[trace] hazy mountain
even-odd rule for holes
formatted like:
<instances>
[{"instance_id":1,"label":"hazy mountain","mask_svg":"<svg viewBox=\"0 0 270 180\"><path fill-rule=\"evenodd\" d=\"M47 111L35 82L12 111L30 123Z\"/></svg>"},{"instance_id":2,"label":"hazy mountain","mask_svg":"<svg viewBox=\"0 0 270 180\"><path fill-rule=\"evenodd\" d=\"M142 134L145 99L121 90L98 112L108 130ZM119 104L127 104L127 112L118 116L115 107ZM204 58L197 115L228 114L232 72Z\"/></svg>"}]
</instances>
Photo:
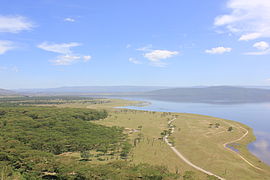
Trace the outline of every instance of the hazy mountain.
<instances>
[{"instance_id":1,"label":"hazy mountain","mask_svg":"<svg viewBox=\"0 0 270 180\"><path fill-rule=\"evenodd\" d=\"M25 95L94 95L100 95L104 96L108 95L118 97L141 97L156 100L182 102L222 103L251 103L266 102L270 102L270 89L260 87L260 88L237 87L229 86L214 86L210 87L202 86L190 87L186 87L170 88L162 86L79 86L75 87L65 87L42 89L23 89L16 91Z\"/></svg>"},{"instance_id":2,"label":"hazy mountain","mask_svg":"<svg viewBox=\"0 0 270 180\"><path fill-rule=\"evenodd\" d=\"M50 88L46 89L17 89L16 91L21 93L25 93L51 94L56 94L54 93L61 94L72 94L76 95L83 94L88 94L86 93L92 94L97 93L95 94L104 93L135 93L146 92L155 90L164 89L168 88L169 87L157 86L77 86L71 87L73 86L69 87Z\"/></svg>"},{"instance_id":3,"label":"hazy mountain","mask_svg":"<svg viewBox=\"0 0 270 180\"><path fill-rule=\"evenodd\" d=\"M266 89L270 89L270 86L244 86L242 87L249 88L253 88Z\"/></svg>"},{"instance_id":4,"label":"hazy mountain","mask_svg":"<svg viewBox=\"0 0 270 180\"><path fill-rule=\"evenodd\" d=\"M174 88L158 90L151 91L143 94L142 96L152 99L179 102L195 102L216 103L245 103L266 102L270 102L270 89L248 88L239 87L221 86L215 86L213 87L191 88Z\"/></svg>"},{"instance_id":5,"label":"hazy mountain","mask_svg":"<svg viewBox=\"0 0 270 180\"><path fill-rule=\"evenodd\" d=\"M19 94L13 91L4 89L0 89L0 96L12 96L17 95Z\"/></svg>"}]
</instances>

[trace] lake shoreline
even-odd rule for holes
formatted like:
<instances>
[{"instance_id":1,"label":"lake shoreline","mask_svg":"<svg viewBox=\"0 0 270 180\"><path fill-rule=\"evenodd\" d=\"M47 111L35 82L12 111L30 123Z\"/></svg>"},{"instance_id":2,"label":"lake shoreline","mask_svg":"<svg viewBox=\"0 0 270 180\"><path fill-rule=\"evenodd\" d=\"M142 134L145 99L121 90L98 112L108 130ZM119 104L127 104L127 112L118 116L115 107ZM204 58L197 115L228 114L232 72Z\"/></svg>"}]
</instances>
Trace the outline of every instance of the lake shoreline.
<instances>
[{"instance_id":1,"label":"lake shoreline","mask_svg":"<svg viewBox=\"0 0 270 180\"><path fill-rule=\"evenodd\" d=\"M254 129L245 124L244 123L233 120L224 119L220 117L213 116L209 116L212 117L219 118L229 122L231 121L238 124L242 127L243 127L247 128L249 132L247 137L245 137L243 141L244 142L241 146L235 147L233 146L231 147L240 153L243 153L244 156L247 156L252 159L256 161L261 162L267 165L268 166L270 166L270 165L265 162L254 154L249 148L249 144L250 145L255 142L256 142L257 138L255 135L254 130ZM142 107L147 109L147 105L148 106L152 104L150 101L144 100L142 101L138 100L136 101L140 103L136 104L132 103L132 105L130 106L117 107L117 108L121 108L135 110L146 110L144 109L137 109ZM162 111L164 110L158 111L151 110L149 111L158 112L169 112L178 114L178 113L182 114L181 112L173 111ZM206 115L194 113L186 113L188 114L199 115L208 116L210 115ZM127 100L126 98L122 98L125 100ZM116 99L123 99L121 98L117 97L119 98ZM130 100L128 101L132 101L134 100ZM257 159L259 160L256 160Z\"/></svg>"}]
</instances>

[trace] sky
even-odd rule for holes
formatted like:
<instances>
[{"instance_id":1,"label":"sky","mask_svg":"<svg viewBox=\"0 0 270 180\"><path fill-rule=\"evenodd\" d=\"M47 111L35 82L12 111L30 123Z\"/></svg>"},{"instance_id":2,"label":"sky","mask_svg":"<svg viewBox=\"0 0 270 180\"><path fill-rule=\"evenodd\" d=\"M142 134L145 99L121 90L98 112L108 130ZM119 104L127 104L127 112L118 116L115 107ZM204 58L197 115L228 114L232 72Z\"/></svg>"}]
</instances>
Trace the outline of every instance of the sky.
<instances>
[{"instance_id":1,"label":"sky","mask_svg":"<svg viewBox=\"0 0 270 180\"><path fill-rule=\"evenodd\" d=\"M45 88L67 86L107 86L116 85L161 86L237 85L259 85L266 86L270 85L270 0L205 0L201 1L195 0L60 0L0 0L0 88L10 89L31 88Z\"/></svg>"}]
</instances>

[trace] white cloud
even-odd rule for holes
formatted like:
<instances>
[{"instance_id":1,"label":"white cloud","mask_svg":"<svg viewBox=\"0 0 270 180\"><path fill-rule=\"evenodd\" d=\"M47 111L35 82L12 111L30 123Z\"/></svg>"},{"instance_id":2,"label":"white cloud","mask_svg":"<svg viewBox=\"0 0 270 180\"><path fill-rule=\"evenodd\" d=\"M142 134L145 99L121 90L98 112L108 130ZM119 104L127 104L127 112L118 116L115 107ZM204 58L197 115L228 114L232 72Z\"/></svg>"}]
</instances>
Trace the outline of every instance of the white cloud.
<instances>
[{"instance_id":1,"label":"white cloud","mask_svg":"<svg viewBox=\"0 0 270 180\"><path fill-rule=\"evenodd\" d=\"M71 65L78 62L86 62L90 61L92 57L89 55L78 55L71 50L72 47L82 46L80 45L82 44L74 42L68 43L63 43L59 44L53 43L44 42L40 44L36 47L43 49L43 50L60 54L62 54L58 56L53 60L50 61L55 65L63 65L68 66L66 65Z\"/></svg>"},{"instance_id":2,"label":"white cloud","mask_svg":"<svg viewBox=\"0 0 270 180\"><path fill-rule=\"evenodd\" d=\"M263 41L259 42L258 42L253 45L253 47L254 47L260 50L265 50L269 48L269 44L267 42Z\"/></svg>"},{"instance_id":3,"label":"white cloud","mask_svg":"<svg viewBox=\"0 0 270 180\"><path fill-rule=\"evenodd\" d=\"M79 43L74 42L68 43L64 43L60 44L44 42L40 44L36 47L43 49L43 50L57 53L64 54L70 54L72 53L71 48L74 47L81 46L81 44Z\"/></svg>"},{"instance_id":4,"label":"white cloud","mask_svg":"<svg viewBox=\"0 0 270 180\"><path fill-rule=\"evenodd\" d=\"M0 55L6 53L6 52L15 48L14 43L11 41L0 40Z\"/></svg>"},{"instance_id":5,"label":"white cloud","mask_svg":"<svg viewBox=\"0 0 270 180\"><path fill-rule=\"evenodd\" d=\"M135 49L138 51L151 51L153 46L150 44L143 47Z\"/></svg>"},{"instance_id":6,"label":"white cloud","mask_svg":"<svg viewBox=\"0 0 270 180\"><path fill-rule=\"evenodd\" d=\"M0 33L18 33L24 30L31 30L34 26L26 17L20 16L6 16L0 15ZM5 53L10 50L15 49L14 43L11 41L4 40L0 40L0 55Z\"/></svg>"},{"instance_id":7,"label":"white cloud","mask_svg":"<svg viewBox=\"0 0 270 180\"><path fill-rule=\"evenodd\" d=\"M259 38L265 37L270 38L270 15L269 11L270 7L270 0L229 0L227 4L227 8L231 9L231 13L223 15L216 17L214 24L216 26L223 26L230 32L238 34L240 36L239 40L253 40Z\"/></svg>"},{"instance_id":8,"label":"white cloud","mask_svg":"<svg viewBox=\"0 0 270 180\"><path fill-rule=\"evenodd\" d=\"M127 50L129 47L130 49L132 45L131 44L127 44L126 46Z\"/></svg>"},{"instance_id":9,"label":"white cloud","mask_svg":"<svg viewBox=\"0 0 270 180\"><path fill-rule=\"evenodd\" d=\"M210 49L204 51L207 53L210 54L222 54L227 52L231 52L232 50L232 48L220 47L217 47L215 48Z\"/></svg>"},{"instance_id":10,"label":"white cloud","mask_svg":"<svg viewBox=\"0 0 270 180\"><path fill-rule=\"evenodd\" d=\"M80 60L81 57L80 56L70 55L60 55L59 57L58 55L56 59L51 61L51 63L52 61L54 65L69 65L73 64L79 60Z\"/></svg>"},{"instance_id":11,"label":"white cloud","mask_svg":"<svg viewBox=\"0 0 270 180\"><path fill-rule=\"evenodd\" d=\"M82 58L84 62L86 62L90 61L92 57L89 55L85 56L82 57Z\"/></svg>"},{"instance_id":12,"label":"white cloud","mask_svg":"<svg viewBox=\"0 0 270 180\"><path fill-rule=\"evenodd\" d=\"M154 50L148 53L144 54L144 58L145 57L151 61L158 61L160 60L169 58L175 55L179 54L180 53L176 51L162 50Z\"/></svg>"},{"instance_id":13,"label":"white cloud","mask_svg":"<svg viewBox=\"0 0 270 180\"><path fill-rule=\"evenodd\" d=\"M179 52L178 51L162 50L157 49L153 49L153 45L151 44L148 45L144 46L136 49L136 51L140 51L144 52L143 57L149 60L151 65L160 67L164 67L168 64L163 61L161 61L172 57L179 54ZM134 58L129 58L129 61L135 64L141 64L143 63L139 61Z\"/></svg>"},{"instance_id":14,"label":"white cloud","mask_svg":"<svg viewBox=\"0 0 270 180\"><path fill-rule=\"evenodd\" d=\"M73 18L65 18L64 21L69 22L75 22L75 19Z\"/></svg>"},{"instance_id":15,"label":"white cloud","mask_svg":"<svg viewBox=\"0 0 270 180\"><path fill-rule=\"evenodd\" d=\"M246 55L265 55L270 54L270 47L268 43L264 41L259 41L261 42L257 42L252 46L257 49L258 49L258 51L243 53Z\"/></svg>"},{"instance_id":16,"label":"white cloud","mask_svg":"<svg viewBox=\"0 0 270 180\"><path fill-rule=\"evenodd\" d=\"M162 50L153 50L148 53L144 54L144 57L148 59L151 63L151 64L155 66L162 67L166 66L167 64L161 61L161 60L170 58L180 53L176 51Z\"/></svg>"},{"instance_id":17,"label":"white cloud","mask_svg":"<svg viewBox=\"0 0 270 180\"><path fill-rule=\"evenodd\" d=\"M24 30L30 30L34 27L33 23L29 21L26 17L20 16L6 16L0 15L0 32L17 33Z\"/></svg>"},{"instance_id":18,"label":"white cloud","mask_svg":"<svg viewBox=\"0 0 270 180\"><path fill-rule=\"evenodd\" d=\"M249 34L240 35L242 36L238 39L241 41L247 41L256 39L260 37L262 35L259 33L247 33Z\"/></svg>"},{"instance_id":19,"label":"white cloud","mask_svg":"<svg viewBox=\"0 0 270 180\"><path fill-rule=\"evenodd\" d=\"M129 62L136 64L142 64L142 62L141 62L136 59L131 57L130 59L129 57Z\"/></svg>"},{"instance_id":20,"label":"white cloud","mask_svg":"<svg viewBox=\"0 0 270 180\"><path fill-rule=\"evenodd\" d=\"M91 58L91 56L85 56L73 55L68 54L64 55L61 55L56 57L56 59L50 61L55 65L59 66L63 65L61 66L66 66L74 64L80 62L88 62Z\"/></svg>"}]
</instances>

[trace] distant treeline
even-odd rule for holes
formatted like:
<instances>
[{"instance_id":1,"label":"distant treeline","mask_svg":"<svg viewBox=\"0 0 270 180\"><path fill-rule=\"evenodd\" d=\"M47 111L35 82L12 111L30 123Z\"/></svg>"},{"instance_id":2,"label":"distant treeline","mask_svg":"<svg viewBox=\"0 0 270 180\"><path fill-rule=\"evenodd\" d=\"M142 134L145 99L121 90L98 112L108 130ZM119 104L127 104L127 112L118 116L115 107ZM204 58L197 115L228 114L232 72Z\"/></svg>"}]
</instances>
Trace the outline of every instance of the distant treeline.
<instances>
[{"instance_id":1,"label":"distant treeline","mask_svg":"<svg viewBox=\"0 0 270 180\"><path fill-rule=\"evenodd\" d=\"M19 97L1 97L0 100L0 106L4 107L11 106L20 106L43 105L54 105L65 104L70 103L68 104L76 103L81 102L79 103L97 104L101 104L110 102L110 100L102 99L98 99L89 97L71 96L32 96L34 97L28 96L23 96Z\"/></svg>"},{"instance_id":2,"label":"distant treeline","mask_svg":"<svg viewBox=\"0 0 270 180\"><path fill-rule=\"evenodd\" d=\"M18 101L35 100L93 100L94 98L89 97L73 96L19 96L17 97L4 97L0 98L2 102L3 101Z\"/></svg>"}]
</instances>

